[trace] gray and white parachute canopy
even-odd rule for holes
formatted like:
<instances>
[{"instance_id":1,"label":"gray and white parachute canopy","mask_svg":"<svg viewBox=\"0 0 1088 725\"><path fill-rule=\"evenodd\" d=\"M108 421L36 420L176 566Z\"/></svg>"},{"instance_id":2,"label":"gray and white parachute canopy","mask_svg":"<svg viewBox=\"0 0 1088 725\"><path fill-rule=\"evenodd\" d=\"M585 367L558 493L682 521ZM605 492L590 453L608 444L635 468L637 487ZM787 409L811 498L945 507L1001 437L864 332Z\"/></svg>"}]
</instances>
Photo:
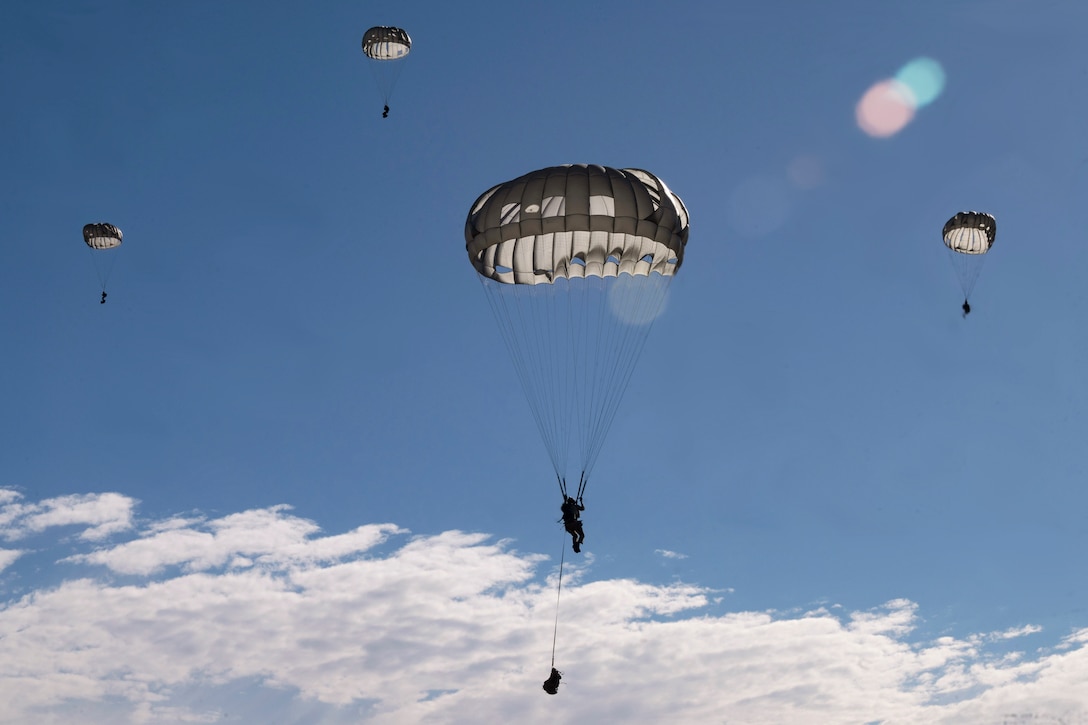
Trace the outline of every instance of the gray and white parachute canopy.
<instances>
[{"instance_id":1,"label":"gray and white parachute canopy","mask_svg":"<svg viewBox=\"0 0 1088 725\"><path fill-rule=\"evenodd\" d=\"M951 250L958 253L972 255L985 254L994 243L996 235L996 222L993 216L987 213L972 211L965 211L956 214L945 223L942 233L945 245Z\"/></svg>"},{"instance_id":2,"label":"gray and white parachute canopy","mask_svg":"<svg viewBox=\"0 0 1088 725\"><path fill-rule=\"evenodd\" d=\"M683 201L650 171L580 164L544 168L492 187L473 202L465 224L466 251L486 293L564 494L567 476L578 479L580 496L629 382L652 325L664 308L669 286L683 262L690 221Z\"/></svg>"},{"instance_id":3,"label":"gray and white parachute canopy","mask_svg":"<svg viewBox=\"0 0 1088 725\"><path fill-rule=\"evenodd\" d=\"M400 28L388 26L375 26L365 32L362 41L362 51L371 59L381 61L397 60L405 57L409 54L412 42L407 32Z\"/></svg>"},{"instance_id":4,"label":"gray and white parachute canopy","mask_svg":"<svg viewBox=\"0 0 1088 725\"><path fill-rule=\"evenodd\" d=\"M111 249L122 245L123 235L121 230L112 224L104 223L90 223L83 226L83 235L86 245L92 249L100 250Z\"/></svg>"},{"instance_id":5,"label":"gray and white parachute canopy","mask_svg":"<svg viewBox=\"0 0 1088 725\"><path fill-rule=\"evenodd\" d=\"M963 291L965 304L970 295L981 271L985 257L996 239L996 222L993 216L987 213L975 211L963 211L957 213L946 222L942 230L943 242L950 252L950 257Z\"/></svg>"},{"instance_id":6,"label":"gray and white parachute canopy","mask_svg":"<svg viewBox=\"0 0 1088 725\"><path fill-rule=\"evenodd\" d=\"M688 213L682 201L656 176L641 169L619 169L587 165L565 165L538 170L491 188L476 200L466 222L466 246L472 264L481 275L506 284L547 284L561 278L659 274L671 277L681 266L688 235Z\"/></svg>"}]
</instances>

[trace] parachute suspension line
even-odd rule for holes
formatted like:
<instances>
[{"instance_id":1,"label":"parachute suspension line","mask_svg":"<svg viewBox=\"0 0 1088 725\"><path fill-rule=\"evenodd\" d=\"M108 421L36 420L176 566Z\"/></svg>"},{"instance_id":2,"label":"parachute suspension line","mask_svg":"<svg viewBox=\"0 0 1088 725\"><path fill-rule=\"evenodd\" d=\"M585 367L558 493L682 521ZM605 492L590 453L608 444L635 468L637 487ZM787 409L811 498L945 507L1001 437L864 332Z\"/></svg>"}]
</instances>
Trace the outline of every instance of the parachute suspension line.
<instances>
[{"instance_id":1,"label":"parachute suspension line","mask_svg":"<svg viewBox=\"0 0 1088 725\"><path fill-rule=\"evenodd\" d=\"M93 264L95 268L97 277L100 283L101 290L105 292L106 283L103 277L101 268L95 252L100 252L103 250L97 250L87 247L88 251L91 256Z\"/></svg>"},{"instance_id":2,"label":"parachute suspension line","mask_svg":"<svg viewBox=\"0 0 1088 725\"><path fill-rule=\"evenodd\" d=\"M948 251L950 261L960 282L964 294L965 302L969 298L981 272L987 255L983 254L963 254L950 249Z\"/></svg>"},{"instance_id":3,"label":"parachute suspension line","mask_svg":"<svg viewBox=\"0 0 1088 725\"><path fill-rule=\"evenodd\" d=\"M587 278L582 281L582 293L579 306L580 317L575 324L580 336L575 348L583 352L584 359L577 361L576 369L585 373L579 381L578 396L581 406L579 418L582 423L579 433L580 459L583 480L594 456L594 449L599 447L598 438L603 436L598 419L603 406L602 400L606 401L611 393L612 377L622 362L624 350L616 345L614 339L621 325L611 318L612 313L608 306L608 296L618 279Z\"/></svg>"},{"instance_id":4,"label":"parachute suspension line","mask_svg":"<svg viewBox=\"0 0 1088 725\"><path fill-rule=\"evenodd\" d=\"M513 292L524 298L518 307L529 312L533 319L519 328L531 342L534 351L527 365L539 375L539 383L532 395L531 405L535 405L549 432L545 442L554 450L557 472L565 478L570 434L570 418L568 410L570 398L567 353L567 346L555 343L562 341L567 328L565 303L570 304L565 295L559 296L554 285L515 285Z\"/></svg>"},{"instance_id":5,"label":"parachute suspension line","mask_svg":"<svg viewBox=\"0 0 1088 725\"><path fill-rule=\"evenodd\" d=\"M592 427L591 414L598 406L598 397L602 394L603 380L598 379L604 371L600 365L602 337L605 332L604 317L607 299L607 286L604 280L599 278L586 278L581 281L582 298L579 305L580 318L576 328L581 335L574 345L574 349L583 351L586 359L576 361L575 374L584 371L579 381L578 397L582 407L579 418L583 423L580 434L580 463L584 472L590 446L588 434ZM595 307L590 303L597 302Z\"/></svg>"},{"instance_id":6,"label":"parachute suspension line","mask_svg":"<svg viewBox=\"0 0 1088 725\"><path fill-rule=\"evenodd\" d=\"M613 321L611 325L604 324L612 313L608 306L610 294L614 294L623 280L614 277L611 285L598 296L596 314L597 324L600 329L593 347L585 346L587 351L592 350L593 361L588 363L589 368L599 372L601 379L595 381L594 389L586 397L587 401L582 420L586 421L582 436L582 473L590 469L603 440L607 427L601 423L611 395L623 392L614 390L616 371L623 366L627 350L615 340L625 331L626 325ZM611 351L612 360L600 361L607 351ZM589 308L587 304L586 309L588 315Z\"/></svg>"},{"instance_id":7,"label":"parachute suspension line","mask_svg":"<svg viewBox=\"0 0 1088 725\"><path fill-rule=\"evenodd\" d=\"M108 281L117 258L117 254L120 250L119 247L111 249L94 249L87 247L88 251L91 255L92 259L101 288L101 291L105 292Z\"/></svg>"},{"instance_id":8,"label":"parachute suspension line","mask_svg":"<svg viewBox=\"0 0 1088 725\"><path fill-rule=\"evenodd\" d=\"M562 479L565 474L567 443L569 436L569 417L563 415L564 403L570 396L566 394L564 372L567 366L562 358L563 351L552 344L561 321L557 313L548 314L549 301L540 297L556 294L551 285L504 285L479 276L538 428L557 476ZM557 391L555 395L549 396L548 391Z\"/></svg>"},{"instance_id":9,"label":"parachute suspension line","mask_svg":"<svg viewBox=\"0 0 1088 725\"><path fill-rule=\"evenodd\" d=\"M580 477L576 500L581 501L584 494L585 487L588 482L585 471L583 471Z\"/></svg>"},{"instance_id":10,"label":"parachute suspension line","mask_svg":"<svg viewBox=\"0 0 1088 725\"><path fill-rule=\"evenodd\" d=\"M611 305L623 311L627 319L602 326L602 335L598 336L595 354L599 359L603 351L614 350L614 356L609 365L591 364L591 368L603 372L588 411L596 411L596 415L588 415L583 419L588 421L583 436L583 477L588 478L603 446L604 439L614 419L656 318L661 310L672 278L655 274L638 278L625 275L615 278L609 293L613 298L610 303L607 295L601 295L599 316L613 314L607 307Z\"/></svg>"},{"instance_id":11,"label":"parachute suspension line","mask_svg":"<svg viewBox=\"0 0 1088 725\"><path fill-rule=\"evenodd\" d=\"M555 620L553 630L553 641L551 663L551 667L554 668L555 662L555 654L559 612L559 601L561 593L563 569L565 558L565 550L566 546L564 541L564 545L561 549L561 560L558 580L556 609Z\"/></svg>"},{"instance_id":12,"label":"parachute suspension line","mask_svg":"<svg viewBox=\"0 0 1088 725\"><path fill-rule=\"evenodd\" d=\"M559 466L552 453L552 447L548 444L548 432L533 401L531 390L535 385L530 377L531 371L527 356L522 350L522 341L518 338L516 325L523 323L518 305L512 304L502 290L494 288L495 284L479 276L504 342L514 365L515 371L529 401L531 410L541 435L545 440L553 465L559 476Z\"/></svg>"},{"instance_id":13,"label":"parachute suspension line","mask_svg":"<svg viewBox=\"0 0 1088 725\"><path fill-rule=\"evenodd\" d=\"M568 474L571 436L576 430L579 444L578 463L584 482L590 475L657 316L664 303L671 277L658 274L635 276L624 274L617 277L560 279L550 284L504 284L479 276L557 477L562 481Z\"/></svg>"},{"instance_id":14,"label":"parachute suspension line","mask_svg":"<svg viewBox=\"0 0 1088 725\"><path fill-rule=\"evenodd\" d=\"M407 57L391 60L371 60L366 64L370 66L372 75L383 99L383 104L388 105L395 86L403 69L403 65ZM379 64L384 68L378 68ZM393 66L386 69L385 66Z\"/></svg>"},{"instance_id":15,"label":"parachute suspension line","mask_svg":"<svg viewBox=\"0 0 1088 725\"><path fill-rule=\"evenodd\" d=\"M577 385L577 368L572 375L569 357L576 351L574 336L575 331L571 324L573 312L571 295L564 289L560 296L558 283L544 285L548 301L539 307L541 314L547 316L550 322L546 337L540 341L552 354L549 364L553 374L552 389L556 391L551 407L556 433L555 442L564 452L560 458L565 476L568 463L567 456L573 425L573 415ZM569 288L570 280L565 280L561 284ZM558 340L561 344L551 345L549 340ZM560 298L563 304L557 305L555 299Z\"/></svg>"},{"instance_id":16,"label":"parachute suspension line","mask_svg":"<svg viewBox=\"0 0 1088 725\"><path fill-rule=\"evenodd\" d=\"M581 501L583 497L586 485L588 480L584 471L583 471L580 477L575 500ZM565 478L559 478L559 483L561 495L565 501L569 494Z\"/></svg>"}]
</instances>

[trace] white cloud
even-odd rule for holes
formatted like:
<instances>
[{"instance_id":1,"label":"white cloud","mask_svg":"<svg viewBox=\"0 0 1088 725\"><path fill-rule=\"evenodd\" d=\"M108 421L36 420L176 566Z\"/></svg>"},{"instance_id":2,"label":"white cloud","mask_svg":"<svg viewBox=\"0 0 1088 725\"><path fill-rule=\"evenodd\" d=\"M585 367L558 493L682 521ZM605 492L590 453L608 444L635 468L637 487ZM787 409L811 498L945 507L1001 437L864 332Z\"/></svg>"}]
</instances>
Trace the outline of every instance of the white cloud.
<instances>
[{"instance_id":1,"label":"white cloud","mask_svg":"<svg viewBox=\"0 0 1088 725\"><path fill-rule=\"evenodd\" d=\"M117 493L79 494L46 499L35 504L19 503L23 496L10 489L0 489L0 536L8 540L18 540L53 527L72 526L85 526L78 538L89 541L100 541L113 534L128 530L132 525L132 514L136 501Z\"/></svg>"},{"instance_id":2,"label":"white cloud","mask_svg":"<svg viewBox=\"0 0 1088 725\"><path fill-rule=\"evenodd\" d=\"M556 664L565 674L559 696L549 698L540 688L550 664L555 598L554 563L484 535L452 531L413 538L392 524L372 524L332 536L281 506L206 520L189 517L154 523L122 542L69 556L64 571L77 567L79 577L0 605L0 705L0 722L160 723L173 722L557 722L697 723L718 722L924 723L1001 722L1030 715L1038 721L1088 722L1088 629L1072 633L1052 650L1007 653L1009 643L1038 627L921 642L909 641L919 616L917 604L902 598L863 612L843 612L839 606L786 616L765 612L710 613L708 589L684 584L661 586L630 580L591 580L591 563L574 566L564 577ZM1002 654L986 651L999 640Z\"/></svg>"},{"instance_id":3,"label":"white cloud","mask_svg":"<svg viewBox=\"0 0 1088 725\"><path fill-rule=\"evenodd\" d=\"M684 559L688 558L687 555L664 549L655 549L655 552L664 558L669 559Z\"/></svg>"},{"instance_id":4,"label":"white cloud","mask_svg":"<svg viewBox=\"0 0 1088 725\"><path fill-rule=\"evenodd\" d=\"M0 549L0 571L2 571L15 562L24 552L20 550L4 549Z\"/></svg>"},{"instance_id":5,"label":"white cloud","mask_svg":"<svg viewBox=\"0 0 1088 725\"><path fill-rule=\"evenodd\" d=\"M991 637L995 639L1012 639L1040 632L1042 628L1036 625L1027 625L1010 629L1005 631L992 633Z\"/></svg>"},{"instance_id":6,"label":"white cloud","mask_svg":"<svg viewBox=\"0 0 1088 725\"><path fill-rule=\"evenodd\" d=\"M181 566L187 571L202 571L230 564L236 568L255 564L282 565L331 561L366 550L384 541L388 534L404 532L391 524L364 526L346 534L313 539L319 528L312 522L284 514L290 507L281 505L267 509L247 511L208 522L198 519L170 519L168 525L155 525L142 537L126 543L71 557L64 561L101 564L121 574L152 575L169 566Z\"/></svg>"}]
</instances>

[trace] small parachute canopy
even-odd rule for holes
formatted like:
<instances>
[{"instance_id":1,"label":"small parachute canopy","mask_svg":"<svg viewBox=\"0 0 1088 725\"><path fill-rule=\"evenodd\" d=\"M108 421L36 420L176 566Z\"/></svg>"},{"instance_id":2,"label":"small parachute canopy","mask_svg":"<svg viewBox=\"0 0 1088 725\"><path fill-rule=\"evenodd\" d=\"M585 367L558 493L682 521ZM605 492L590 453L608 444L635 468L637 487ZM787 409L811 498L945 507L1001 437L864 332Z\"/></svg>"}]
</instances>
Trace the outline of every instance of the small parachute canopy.
<instances>
[{"instance_id":1,"label":"small parachute canopy","mask_svg":"<svg viewBox=\"0 0 1088 725\"><path fill-rule=\"evenodd\" d=\"M558 279L617 276L623 274L648 277L652 272L671 277L680 268L688 235L688 213L682 201L658 177L641 169L618 169L582 164L544 168L491 188L476 200L466 222L466 245L471 262L479 274L505 284L552 284Z\"/></svg>"},{"instance_id":2,"label":"small parachute canopy","mask_svg":"<svg viewBox=\"0 0 1088 725\"><path fill-rule=\"evenodd\" d=\"M93 223L83 226L83 236L86 244L89 248L99 250L114 249L122 244L123 234L119 228L109 223Z\"/></svg>"},{"instance_id":3,"label":"small parachute canopy","mask_svg":"<svg viewBox=\"0 0 1088 725\"><path fill-rule=\"evenodd\" d=\"M951 250L962 254L975 255L985 254L994 243L996 235L996 222L993 216L987 213L972 211L958 212L944 225L943 232L944 243Z\"/></svg>"},{"instance_id":4,"label":"small parachute canopy","mask_svg":"<svg viewBox=\"0 0 1088 725\"><path fill-rule=\"evenodd\" d=\"M375 26L366 31L362 40L362 48L367 57L379 61L397 60L403 58L409 54L411 46L411 40L407 32L400 28L388 26Z\"/></svg>"},{"instance_id":5,"label":"small parachute canopy","mask_svg":"<svg viewBox=\"0 0 1088 725\"><path fill-rule=\"evenodd\" d=\"M87 224L83 228L83 238L91 256L101 285L102 296L100 301L105 304L107 283L121 246L123 237L121 230L112 224L100 222Z\"/></svg>"},{"instance_id":6,"label":"small parachute canopy","mask_svg":"<svg viewBox=\"0 0 1088 725\"><path fill-rule=\"evenodd\" d=\"M406 58L410 52L412 41L405 30L388 26L375 26L366 31L362 40L362 51L372 62L368 63L384 103L383 118L388 117L390 101Z\"/></svg>"},{"instance_id":7,"label":"small parachute canopy","mask_svg":"<svg viewBox=\"0 0 1088 725\"><path fill-rule=\"evenodd\" d=\"M958 277L964 296L964 316L971 310L968 301L984 263L987 253L993 245L996 235L996 222L993 216L987 213L975 211L964 211L956 214L945 223L942 233L944 243L949 251L949 257Z\"/></svg>"}]
</instances>

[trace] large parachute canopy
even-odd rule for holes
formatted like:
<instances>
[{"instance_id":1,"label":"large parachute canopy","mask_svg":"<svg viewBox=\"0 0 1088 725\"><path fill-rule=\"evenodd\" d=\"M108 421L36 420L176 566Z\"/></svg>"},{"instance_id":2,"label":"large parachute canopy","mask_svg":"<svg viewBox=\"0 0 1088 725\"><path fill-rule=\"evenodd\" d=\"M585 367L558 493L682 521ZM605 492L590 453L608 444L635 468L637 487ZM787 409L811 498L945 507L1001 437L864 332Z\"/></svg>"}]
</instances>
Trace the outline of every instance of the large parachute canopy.
<instances>
[{"instance_id":1,"label":"large parachute canopy","mask_svg":"<svg viewBox=\"0 0 1088 725\"><path fill-rule=\"evenodd\" d=\"M965 304L970 295L981 271L986 254L993 245L996 235L996 221L992 215L976 211L964 211L956 214L947 221L942 232L944 244L948 249L965 297Z\"/></svg>"},{"instance_id":2,"label":"large parachute canopy","mask_svg":"<svg viewBox=\"0 0 1088 725\"><path fill-rule=\"evenodd\" d=\"M465 226L466 249L489 300L564 493L568 473L587 481L653 322L663 309L668 287L683 262L689 230L689 215L682 201L657 177L648 171L579 164L544 168L490 188L472 204ZM570 453L576 453L576 470L568 471Z\"/></svg>"},{"instance_id":3,"label":"large parachute canopy","mask_svg":"<svg viewBox=\"0 0 1088 725\"><path fill-rule=\"evenodd\" d=\"M119 228L109 223L90 223L83 226L83 239L91 253L101 287L102 293L102 303L106 298L106 286L123 239L123 234Z\"/></svg>"},{"instance_id":4,"label":"large parachute canopy","mask_svg":"<svg viewBox=\"0 0 1088 725\"><path fill-rule=\"evenodd\" d=\"M362 51L372 61L370 65L384 103L387 107L403 66L402 62L409 54L412 42L407 32L400 28L389 26L375 26L365 32L362 39Z\"/></svg>"}]
</instances>

